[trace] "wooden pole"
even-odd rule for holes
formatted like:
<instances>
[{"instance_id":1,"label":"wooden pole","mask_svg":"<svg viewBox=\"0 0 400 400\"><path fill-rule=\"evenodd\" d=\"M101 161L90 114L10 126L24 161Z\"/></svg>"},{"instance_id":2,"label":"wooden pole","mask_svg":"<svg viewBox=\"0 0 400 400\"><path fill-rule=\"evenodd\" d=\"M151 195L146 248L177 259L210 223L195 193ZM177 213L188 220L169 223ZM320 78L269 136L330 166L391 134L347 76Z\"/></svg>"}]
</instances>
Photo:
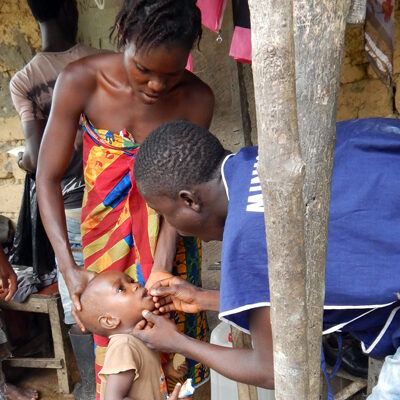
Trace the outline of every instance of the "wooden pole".
<instances>
[{"instance_id":1,"label":"wooden pole","mask_svg":"<svg viewBox=\"0 0 400 400\"><path fill-rule=\"evenodd\" d=\"M293 0L249 0L252 32L252 62L258 131L259 157L258 169L264 198L268 256L269 280L271 299L271 317L274 351L275 395L276 400L296 399L301 400L309 400L308 358L307 337L306 280L306 258L304 244L304 206L302 193L305 174L305 166L301 156L297 124L293 23Z\"/></svg>"},{"instance_id":2,"label":"wooden pole","mask_svg":"<svg viewBox=\"0 0 400 400\"><path fill-rule=\"evenodd\" d=\"M331 180L336 131L336 106L338 89L340 80L341 58L343 48L346 22L351 4L351 0L320 0L316 1L304 0L294 0L294 21L296 64L296 81L298 124L302 157L306 165L306 175L303 192L305 207L305 243L307 263L307 292L309 327L308 339L310 383L310 400L319 400L320 382L321 339L323 307L325 288L325 272Z\"/></svg>"}]
</instances>

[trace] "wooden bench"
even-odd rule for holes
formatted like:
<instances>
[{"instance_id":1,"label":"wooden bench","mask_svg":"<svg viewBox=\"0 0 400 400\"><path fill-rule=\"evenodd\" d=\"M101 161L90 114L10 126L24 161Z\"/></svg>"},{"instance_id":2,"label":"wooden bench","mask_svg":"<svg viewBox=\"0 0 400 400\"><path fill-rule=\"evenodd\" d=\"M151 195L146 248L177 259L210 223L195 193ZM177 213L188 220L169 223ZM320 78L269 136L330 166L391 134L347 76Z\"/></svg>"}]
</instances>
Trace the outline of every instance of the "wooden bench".
<instances>
[{"instance_id":1,"label":"wooden bench","mask_svg":"<svg viewBox=\"0 0 400 400\"><path fill-rule=\"evenodd\" d=\"M13 357L5 361L9 367L45 368L56 369L60 393L71 394L71 379L70 368L67 358L68 350L66 338L67 337L63 320L63 314L60 296L58 290L58 284L54 283L41 291L29 296L25 302L21 303L10 301L8 302L0 301L0 308L25 312L39 313L48 314L49 318L54 349L54 357L50 358L20 357Z\"/></svg>"}]
</instances>

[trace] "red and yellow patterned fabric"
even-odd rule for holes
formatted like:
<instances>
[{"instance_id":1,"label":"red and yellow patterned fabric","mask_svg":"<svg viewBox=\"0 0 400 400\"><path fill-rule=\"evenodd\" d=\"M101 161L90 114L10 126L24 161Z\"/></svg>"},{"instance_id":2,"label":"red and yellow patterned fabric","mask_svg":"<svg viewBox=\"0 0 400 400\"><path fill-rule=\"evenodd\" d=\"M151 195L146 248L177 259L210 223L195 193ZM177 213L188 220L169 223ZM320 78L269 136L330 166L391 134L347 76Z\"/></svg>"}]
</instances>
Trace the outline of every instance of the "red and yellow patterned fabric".
<instances>
[{"instance_id":1,"label":"red and yellow patterned fabric","mask_svg":"<svg viewBox=\"0 0 400 400\"><path fill-rule=\"evenodd\" d=\"M94 128L88 119L83 116L84 138L84 174L86 186L82 207L82 218L81 227L85 269L99 273L107 269L121 270L143 285L150 276L159 228L159 217L145 202L138 192L133 175L134 160L139 147L125 130L118 133ZM181 276L197 286L201 286L201 254L200 241L194 238L180 238L173 274ZM173 317L180 330L192 337L207 341L207 326L205 314L190 314L176 313ZM95 335L96 351L96 377L99 390L100 384L98 374L103 364L108 338ZM188 377L192 378L194 383L202 383L208 376L208 369L194 361L188 360L190 370Z\"/></svg>"}]
</instances>

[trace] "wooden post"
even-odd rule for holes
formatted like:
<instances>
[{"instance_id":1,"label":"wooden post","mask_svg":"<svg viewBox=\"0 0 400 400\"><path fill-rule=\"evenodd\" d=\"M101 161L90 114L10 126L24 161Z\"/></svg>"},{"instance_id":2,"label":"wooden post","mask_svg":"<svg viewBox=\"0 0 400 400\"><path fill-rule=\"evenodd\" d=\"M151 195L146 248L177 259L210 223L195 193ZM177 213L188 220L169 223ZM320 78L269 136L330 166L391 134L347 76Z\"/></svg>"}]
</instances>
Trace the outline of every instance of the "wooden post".
<instances>
[{"instance_id":1,"label":"wooden post","mask_svg":"<svg viewBox=\"0 0 400 400\"><path fill-rule=\"evenodd\" d=\"M307 337L306 278L306 258L304 246L304 208L302 192L305 174L305 166L302 160L297 125L296 94L293 24L293 0L249 0L251 18L252 36L252 62L257 120L259 151L259 160L258 167L264 199L268 255L269 281L271 297L271 317L274 351L275 395L276 400L296 399L301 400L309 400L308 358Z\"/></svg>"},{"instance_id":2,"label":"wooden post","mask_svg":"<svg viewBox=\"0 0 400 400\"><path fill-rule=\"evenodd\" d=\"M304 0L294 0L294 21L296 64L296 81L298 124L302 157L306 165L306 176L303 192L305 207L305 243L307 263L307 286L309 329L309 340L310 400L319 400L322 320L325 286L325 272L331 179L336 129L336 106L341 67L341 57L343 48L346 22L351 4L351 0L320 0L316 1Z\"/></svg>"}]
</instances>

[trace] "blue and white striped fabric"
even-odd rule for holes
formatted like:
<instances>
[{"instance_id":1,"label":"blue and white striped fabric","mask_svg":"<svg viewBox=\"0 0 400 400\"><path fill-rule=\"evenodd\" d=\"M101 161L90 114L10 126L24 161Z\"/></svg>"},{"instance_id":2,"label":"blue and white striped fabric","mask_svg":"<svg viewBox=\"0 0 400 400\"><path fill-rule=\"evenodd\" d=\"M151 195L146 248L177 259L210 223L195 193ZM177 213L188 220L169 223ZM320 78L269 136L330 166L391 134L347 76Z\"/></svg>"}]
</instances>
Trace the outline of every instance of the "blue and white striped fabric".
<instances>
[{"instance_id":1,"label":"blue and white striped fabric","mask_svg":"<svg viewBox=\"0 0 400 400\"><path fill-rule=\"evenodd\" d=\"M396 294L400 291L400 120L375 118L341 122L337 124L337 136L332 184L326 276L326 291L324 321L324 334L339 330L352 332L362 341L364 350L372 356L379 357L394 353L400 344L400 302ZM248 309L269 305L268 271L262 196L256 166L258 151L257 147L243 148L238 154L228 156L222 167L222 173L229 199L229 204L223 239L220 302L220 318L248 332Z\"/></svg>"}]
</instances>

